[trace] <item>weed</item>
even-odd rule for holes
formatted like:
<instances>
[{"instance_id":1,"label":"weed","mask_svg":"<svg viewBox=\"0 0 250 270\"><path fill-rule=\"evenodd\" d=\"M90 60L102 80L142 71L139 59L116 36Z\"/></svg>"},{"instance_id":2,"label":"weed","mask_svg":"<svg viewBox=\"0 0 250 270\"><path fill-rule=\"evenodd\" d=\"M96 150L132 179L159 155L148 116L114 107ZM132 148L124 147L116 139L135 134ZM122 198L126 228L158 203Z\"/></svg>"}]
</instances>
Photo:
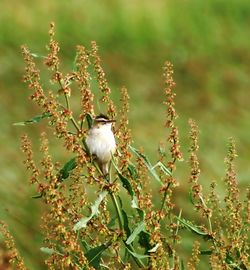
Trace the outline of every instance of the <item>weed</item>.
<instances>
[{"instance_id":1,"label":"weed","mask_svg":"<svg viewBox=\"0 0 250 270\"><path fill-rule=\"evenodd\" d=\"M41 115L17 124L22 125L32 124L47 120L48 127L71 157L64 165L58 160L54 160L54 156L49 150L49 137L44 130L40 138L40 150L42 157L39 163L35 162L31 139L26 135L22 135L22 151L26 154L25 164L30 173L30 183L37 186L37 194L34 198L42 200L46 206L46 210L42 217L42 231L44 235L44 242L41 251L47 254L46 265L50 269L199 269L199 263L206 255L211 269L249 269L249 221L250 217L249 190L245 202L241 202L234 165L236 154L234 141L230 139L228 154L225 161L226 165L225 185L227 194L222 202L216 192L216 184L211 182L211 192L205 195L199 182L200 171L198 157L198 127L194 121L190 119L190 173L191 199L195 210L200 215L200 224L183 218L186 214L180 209L176 216L172 196L174 190L179 184L175 177L176 163L183 159L180 147L174 100L175 96L174 90L173 65L167 61L164 68L165 85L166 127L169 135L159 148L159 161L153 165L143 150L134 148L128 121L129 103L128 91L124 86L121 90L121 99L117 109L111 97L111 89L108 85L98 52L96 43L92 42L90 50L77 45L73 71L64 74L61 70L59 54L60 48L55 38L54 27L52 22L49 32L50 39L48 47L48 55L42 58L50 73L50 89L45 88L34 56L25 45L21 47L26 65L24 79L32 93L29 98L37 104L41 111ZM114 130L117 141L117 151L113 157L109 176L103 175L88 150L85 139L96 110L93 102L99 97L94 95L92 78L96 80L100 92L99 105L104 113L113 118L117 118L118 122ZM11 260L17 269L26 269L14 246L13 240L5 224L1 223L0 227L8 247L14 253ZM183 242L183 230L188 230L195 236L191 257L185 262L178 250ZM79 95L79 108L71 103L71 95ZM153 180L158 186L158 194L152 193L151 186ZM161 203L156 205L153 199L156 195Z\"/></svg>"}]
</instances>

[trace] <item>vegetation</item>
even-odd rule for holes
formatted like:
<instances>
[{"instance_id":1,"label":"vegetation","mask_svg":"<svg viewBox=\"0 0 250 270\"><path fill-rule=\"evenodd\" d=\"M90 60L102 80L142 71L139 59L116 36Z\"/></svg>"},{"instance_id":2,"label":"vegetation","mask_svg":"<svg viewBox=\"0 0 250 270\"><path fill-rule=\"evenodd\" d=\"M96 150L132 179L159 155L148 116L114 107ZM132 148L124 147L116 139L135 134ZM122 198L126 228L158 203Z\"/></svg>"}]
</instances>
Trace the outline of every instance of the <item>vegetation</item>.
<instances>
[{"instance_id":1,"label":"vegetation","mask_svg":"<svg viewBox=\"0 0 250 270\"><path fill-rule=\"evenodd\" d=\"M184 161L176 164L175 176L181 184L173 190L172 200L177 209L183 208L184 218L192 219L199 225L199 215L195 215L189 201L189 186L188 151L190 142L187 135L189 131L188 118L194 118L199 125L199 164L201 172L199 179L204 194L208 194L210 183L216 181L218 195L223 199L227 194L223 183L224 167L223 162L228 136L234 136L239 156L235 161L237 169L237 177L240 190L245 191L249 183L250 168L249 163L250 148L249 131L249 122L250 114L248 97L249 85L249 14L250 2L246 0L220 0L202 1L198 0L116 1L109 0L81 1L75 0L69 1L53 0L35 1L25 0L17 2L2 0L0 6L3 11L0 16L0 48L2 53L0 59L1 126L0 141L1 152L0 161L0 219L7 223L28 269L44 269L44 261L46 254L40 252L43 239L41 232L41 216L44 209L42 201L30 199L35 193L34 186L27 185L27 174L23 167L19 139L22 133L26 132L34 143L36 162L40 159L36 140L45 128L47 120L41 121L39 125L13 126L14 122L22 121L40 114L39 108L25 98L30 94L20 82L24 67L20 50L20 44L28 44L34 54L46 55L44 45L47 41L47 28L50 21L55 21L57 26L56 36L60 43L61 49L59 53L64 73L72 68L75 55L75 44L90 44L90 40L96 40L101 49L103 64L110 85L112 101L119 105L120 85L126 85L130 98L129 124L134 147L138 149L143 146L144 152L154 165L157 161L158 155L154 152L167 131L161 126L165 121L165 106L161 103L164 99L162 68L165 59L169 59L174 65L176 88L175 107L180 117L176 121L178 128ZM60 160L63 166L70 158L49 131L50 150L55 160ZM190 255L194 236L183 230L181 257L186 260ZM157 201L158 188L157 184L152 183L153 198ZM43 83L50 87L47 72L43 72ZM72 108L79 102L76 95L70 97ZM207 269L204 260L199 263L199 269ZM98 93L97 84L91 89L97 97ZM0 254L4 253L4 246L0 243ZM98 109L97 98L94 98L95 109ZM246 194L240 191L241 202ZM37 58L39 67L41 61Z\"/></svg>"},{"instance_id":2,"label":"vegetation","mask_svg":"<svg viewBox=\"0 0 250 270\"><path fill-rule=\"evenodd\" d=\"M36 187L38 194L32 197L44 203L42 218L43 245L40 251L46 254L45 263L48 269L199 269L249 269L249 257L250 189L247 189L242 202L235 170L236 149L234 139L229 139L228 152L225 159L226 171L224 179L225 195L221 196L218 192L215 181L210 183L209 191L205 193L199 180L200 170L198 155L199 144L198 140L199 130L194 120L189 120L189 149L187 157L182 153L179 136L179 130L176 123L177 115L175 108L175 83L173 77L173 65L169 62L165 63L164 70L166 118L165 125L167 132L166 139L159 144L155 163L140 149L135 148L128 121L129 103L128 92L125 87L120 88L120 102L114 102L111 97L111 89L108 85L95 42L91 42L91 50L77 45L73 71L67 71L63 68L58 55L60 48L54 36L54 24L50 24L48 54L44 57L33 53L25 46L21 47L26 65L24 79L32 93L29 98L39 106L40 114L16 125L43 123L43 130L40 136L40 153L33 150L31 139L26 135L22 135L22 149L26 156L25 164L30 173L30 183ZM117 140L117 151L112 160L112 170L108 177L103 176L98 167L91 158L84 142L86 133L97 110L101 111L118 120L114 130ZM183 164L183 158L189 160L189 183L185 194L190 196L190 210L175 203L173 195L175 191L182 183L176 179L178 172L178 163ZM16 248L5 224L1 222L1 229L7 248L11 251L7 254L16 269L27 269ZM63 157L49 150L49 142L56 142L62 146ZM192 252L185 253L186 237L193 242ZM40 71L39 66L47 66L49 73ZM94 105L97 99L98 108Z\"/></svg>"}]
</instances>

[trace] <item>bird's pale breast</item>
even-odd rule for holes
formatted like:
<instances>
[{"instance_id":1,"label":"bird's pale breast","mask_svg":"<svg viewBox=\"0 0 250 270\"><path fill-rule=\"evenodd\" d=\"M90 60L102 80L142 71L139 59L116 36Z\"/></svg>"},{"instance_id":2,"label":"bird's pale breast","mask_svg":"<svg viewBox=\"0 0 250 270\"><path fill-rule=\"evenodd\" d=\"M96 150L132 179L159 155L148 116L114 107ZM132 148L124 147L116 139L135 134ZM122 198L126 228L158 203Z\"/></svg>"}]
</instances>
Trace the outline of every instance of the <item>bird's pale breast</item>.
<instances>
[{"instance_id":1,"label":"bird's pale breast","mask_svg":"<svg viewBox=\"0 0 250 270\"><path fill-rule=\"evenodd\" d=\"M104 163L109 162L111 159L111 153L114 153L116 146L115 139L113 134L110 128L102 128L98 129L90 129L88 135L86 139L86 143L91 153L92 154L96 155L99 160Z\"/></svg>"}]
</instances>

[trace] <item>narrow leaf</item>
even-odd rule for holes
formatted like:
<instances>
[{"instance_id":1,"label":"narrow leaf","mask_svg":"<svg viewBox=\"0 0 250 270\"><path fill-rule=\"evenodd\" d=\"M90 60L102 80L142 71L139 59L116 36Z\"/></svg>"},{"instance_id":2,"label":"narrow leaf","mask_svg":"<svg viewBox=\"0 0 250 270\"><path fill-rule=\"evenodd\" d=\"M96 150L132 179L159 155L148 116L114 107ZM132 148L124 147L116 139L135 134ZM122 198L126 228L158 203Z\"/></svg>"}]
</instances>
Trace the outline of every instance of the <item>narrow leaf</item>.
<instances>
[{"instance_id":1,"label":"narrow leaf","mask_svg":"<svg viewBox=\"0 0 250 270\"><path fill-rule=\"evenodd\" d=\"M154 168L159 167L166 175L171 176L172 176L172 172L161 162L160 161L156 163L153 167Z\"/></svg>"},{"instance_id":2,"label":"narrow leaf","mask_svg":"<svg viewBox=\"0 0 250 270\"><path fill-rule=\"evenodd\" d=\"M131 197L133 197L135 194L133 189L128 179L125 177L120 173L118 173L118 175L122 183L123 187L127 190Z\"/></svg>"},{"instance_id":3,"label":"narrow leaf","mask_svg":"<svg viewBox=\"0 0 250 270\"><path fill-rule=\"evenodd\" d=\"M37 199L42 198L43 194L44 193L40 193L40 194L35 195L30 198Z\"/></svg>"},{"instance_id":4,"label":"narrow leaf","mask_svg":"<svg viewBox=\"0 0 250 270\"><path fill-rule=\"evenodd\" d=\"M193 197L192 191L190 188L189 195L189 199L192 204L192 205L196 205L195 204Z\"/></svg>"},{"instance_id":5,"label":"narrow leaf","mask_svg":"<svg viewBox=\"0 0 250 270\"><path fill-rule=\"evenodd\" d=\"M45 56L35 53L31 53L31 56L35 58L47 58Z\"/></svg>"},{"instance_id":6,"label":"narrow leaf","mask_svg":"<svg viewBox=\"0 0 250 270\"><path fill-rule=\"evenodd\" d=\"M76 169L77 164L76 162L76 158L73 158L67 162L59 172L59 175L58 176L59 180L63 180L68 178L70 174L70 170L71 172L75 167Z\"/></svg>"},{"instance_id":7,"label":"narrow leaf","mask_svg":"<svg viewBox=\"0 0 250 270\"><path fill-rule=\"evenodd\" d=\"M127 245L131 244L140 233L141 232L144 230L145 230L145 222L143 221L141 222L140 222L136 228L134 230L131 235L127 238L126 243Z\"/></svg>"},{"instance_id":8,"label":"narrow leaf","mask_svg":"<svg viewBox=\"0 0 250 270\"><path fill-rule=\"evenodd\" d=\"M86 143L85 139L83 139L82 142L84 146L84 148L88 156L90 157L91 155L90 151Z\"/></svg>"},{"instance_id":9,"label":"narrow leaf","mask_svg":"<svg viewBox=\"0 0 250 270\"><path fill-rule=\"evenodd\" d=\"M21 122L14 123L13 125L20 126L24 126L28 124L31 124L40 122L42 119L51 117L52 115L49 113L44 113L44 114L36 116L28 120Z\"/></svg>"},{"instance_id":10,"label":"narrow leaf","mask_svg":"<svg viewBox=\"0 0 250 270\"><path fill-rule=\"evenodd\" d=\"M146 252L154 252L149 250L153 249L152 248L152 245L150 243L150 234L148 232L142 231L141 231L139 235L139 243L142 247L146 249Z\"/></svg>"},{"instance_id":11,"label":"narrow leaf","mask_svg":"<svg viewBox=\"0 0 250 270\"><path fill-rule=\"evenodd\" d=\"M80 242L83 248L87 253L91 248L87 242L83 239L82 238L81 242Z\"/></svg>"},{"instance_id":12,"label":"narrow leaf","mask_svg":"<svg viewBox=\"0 0 250 270\"><path fill-rule=\"evenodd\" d=\"M134 196L131 202L131 207L134 208L138 208L139 209L137 197L135 196Z\"/></svg>"},{"instance_id":13,"label":"narrow leaf","mask_svg":"<svg viewBox=\"0 0 250 270\"><path fill-rule=\"evenodd\" d=\"M145 212L141 209L139 208L138 201L136 196L134 196L131 202L131 207L137 210L138 213L140 217L140 220L143 221L145 216Z\"/></svg>"},{"instance_id":14,"label":"narrow leaf","mask_svg":"<svg viewBox=\"0 0 250 270\"><path fill-rule=\"evenodd\" d=\"M180 223L182 223L185 227L189 229L193 232L199 235L206 236L207 236L209 235L205 232L204 232L196 226L191 223L192 222L187 221L182 218L180 218L176 216L176 219L180 221Z\"/></svg>"},{"instance_id":15,"label":"narrow leaf","mask_svg":"<svg viewBox=\"0 0 250 270\"><path fill-rule=\"evenodd\" d=\"M123 209L122 212L124 224L124 229L126 233L127 237L129 235L131 235L131 231L129 227L129 223L127 214Z\"/></svg>"},{"instance_id":16,"label":"narrow leaf","mask_svg":"<svg viewBox=\"0 0 250 270\"><path fill-rule=\"evenodd\" d=\"M138 178L138 174L135 166L131 164L128 165L128 170L132 178L134 179Z\"/></svg>"},{"instance_id":17,"label":"narrow leaf","mask_svg":"<svg viewBox=\"0 0 250 270\"><path fill-rule=\"evenodd\" d=\"M201 250L200 253L202 255L211 255L212 254L212 250Z\"/></svg>"},{"instance_id":18,"label":"narrow leaf","mask_svg":"<svg viewBox=\"0 0 250 270\"><path fill-rule=\"evenodd\" d=\"M160 178L156 172L154 168L149 160L144 154L140 153L140 151L135 148L131 146L130 147L130 148L132 151L134 153L139 157L143 159L146 166L154 178L162 185L163 185L163 184Z\"/></svg>"},{"instance_id":19,"label":"narrow leaf","mask_svg":"<svg viewBox=\"0 0 250 270\"><path fill-rule=\"evenodd\" d=\"M158 242L152 249L148 250L149 253L153 253L156 252L160 245Z\"/></svg>"},{"instance_id":20,"label":"narrow leaf","mask_svg":"<svg viewBox=\"0 0 250 270\"><path fill-rule=\"evenodd\" d=\"M107 196L108 192L109 191L103 190L98 196L98 197L94 203L91 207L91 213L89 217L85 217L81 219L73 226L74 231L79 230L86 227L88 222L95 216L99 214L99 209L98 211L99 206L105 197Z\"/></svg>"},{"instance_id":21,"label":"narrow leaf","mask_svg":"<svg viewBox=\"0 0 250 270\"><path fill-rule=\"evenodd\" d=\"M115 161L114 155L111 153L111 157L112 159L111 160L113 165L115 169L118 173L119 174L121 174L121 172L118 167L118 166Z\"/></svg>"},{"instance_id":22,"label":"narrow leaf","mask_svg":"<svg viewBox=\"0 0 250 270\"><path fill-rule=\"evenodd\" d=\"M145 255L139 254L135 252L133 252L128 248L127 247L128 252L134 257L138 258L139 259L144 259L150 257L149 255Z\"/></svg>"},{"instance_id":23,"label":"narrow leaf","mask_svg":"<svg viewBox=\"0 0 250 270\"><path fill-rule=\"evenodd\" d=\"M41 252L42 252L46 254L51 255L55 253L56 253L54 249L46 247L42 247L40 248Z\"/></svg>"},{"instance_id":24,"label":"narrow leaf","mask_svg":"<svg viewBox=\"0 0 250 270\"><path fill-rule=\"evenodd\" d=\"M185 270L184 262L182 258L180 264L180 269L183 270Z\"/></svg>"},{"instance_id":25,"label":"narrow leaf","mask_svg":"<svg viewBox=\"0 0 250 270\"><path fill-rule=\"evenodd\" d=\"M100 267L101 256L104 251L108 248L110 244L102 244L102 245L95 247L89 250L85 255L88 260L89 264L95 268L96 269L100 269L101 265Z\"/></svg>"},{"instance_id":26,"label":"narrow leaf","mask_svg":"<svg viewBox=\"0 0 250 270\"><path fill-rule=\"evenodd\" d=\"M110 230L113 226L114 227L116 219L117 219L117 216L114 217L113 216L107 226Z\"/></svg>"},{"instance_id":27,"label":"narrow leaf","mask_svg":"<svg viewBox=\"0 0 250 270\"><path fill-rule=\"evenodd\" d=\"M86 113L86 118L89 130L91 128L93 123L93 119L91 115L88 113L87 115Z\"/></svg>"}]
</instances>

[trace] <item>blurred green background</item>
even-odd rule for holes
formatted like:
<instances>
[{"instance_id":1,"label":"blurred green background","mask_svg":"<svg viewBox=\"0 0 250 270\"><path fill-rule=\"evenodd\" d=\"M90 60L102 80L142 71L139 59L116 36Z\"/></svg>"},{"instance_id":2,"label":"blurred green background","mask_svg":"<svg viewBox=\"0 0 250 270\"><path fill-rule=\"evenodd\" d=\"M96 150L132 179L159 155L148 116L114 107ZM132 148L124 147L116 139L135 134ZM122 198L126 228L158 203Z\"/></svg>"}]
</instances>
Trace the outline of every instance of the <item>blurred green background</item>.
<instances>
[{"instance_id":1,"label":"blurred green background","mask_svg":"<svg viewBox=\"0 0 250 270\"><path fill-rule=\"evenodd\" d=\"M159 141L165 138L167 133L163 126L165 115L162 69L165 60L170 60L174 65L177 88L176 106L179 116L178 122L185 161L179 164L179 181L181 185L176 201L186 202L187 198L185 188L188 178L188 118L195 118L201 131L200 138L201 182L207 187L212 179L221 182L224 174L224 160L228 137L232 136L236 139L239 156L237 162L239 185L244 191L248 183L250 174L249 158L250 152L250 106L249 102L250 70L250 0L212 0L208 1L194 0L158 0L152 1L130 0L59 0L49 1L25 0L19 1L1 0L0 5L0 104L1 121L0 144L1 149L0 164L0 217L8 223L28 266L32 269L45 269L42 263L43 257L38 248L42 245L42 237L39 231L41 208L39 202L30 198L34 191L28 184L26 171L22 163L23 157L20 150L20 135L27 132L36 139L43 126L15 127L12 123L28 119L39 112L36 107L27 100L30 93L21 81L24 69L24 65L20 51L20 44L27 44L33 53L46 54L45 45L48 41L48 28L51 21L56 22L56 37L60 43L64 70L70 70L75 54L75 46L80 43L88 47L93 39L99 46L104 68L113 92L113 98L118 99L119 88L123 85L127 86L131 99L130 122L135 146L142 146L152 159L157 160L156 151ZM51 149L58 149L55 141Z\"/></svg>"}]
</instances>

